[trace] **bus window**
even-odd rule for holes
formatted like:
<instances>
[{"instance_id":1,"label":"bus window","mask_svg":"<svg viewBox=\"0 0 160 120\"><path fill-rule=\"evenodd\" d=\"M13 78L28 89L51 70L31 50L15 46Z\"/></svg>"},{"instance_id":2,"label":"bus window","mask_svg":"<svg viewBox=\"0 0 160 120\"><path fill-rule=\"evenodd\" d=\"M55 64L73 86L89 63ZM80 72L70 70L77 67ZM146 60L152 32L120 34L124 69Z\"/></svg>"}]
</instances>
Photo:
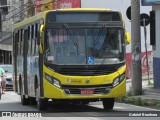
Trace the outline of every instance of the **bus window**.
<instances>
[{"instance_id":1,"label":"bus window","mask_svg":"<svg viewBox=\"0 0 160 120\"><path fill-rule=\"evenodd\" d=\"M18 33L19 32L15 33L15 41L14 39L15 43L15 54L17 57L18 49L18 43L17 45L18 41Z\"/></svg>"},{"instance_id":2,"label":"bus window","mask_svg":"<svg viewBox=\"0 0 160 120\"><path fill-rule=\"evenodd\" d=\"M21 31L19 30L18 34L19 32L18 43L18 55L22 54L21 53Z\"/></svg>"},{"instance_id":3,"label":"bus window","mask_svg":"<svg viewBox=\"0 0 160 120\"><path fill-rule=\"evenodd\" d=\"M28 30L24 30L23 38L24 42L24 52L23 50L25 56L26 55L28 54ZM25 52L26 52L26 53L25 54Z\"/></svg>"},{"instance_id":4,"label":"bus window","mask_svg":"<svg viewBox=\"0 0 160 120\"><path fill-rule=\"evenodd\" d=\"M36 28L35 30L35 25L32 25L32 55L36 54L35 53L35 48L36 50L35 46L36 47L35 41L36 42L35 38L36 40L35 36L35 32Z\"/></svg>"},{"instance_id":5,"label":"bus window","mask_svg":"<svg viewBox=\"0 0 160 120\"><path fill-rule=\"evenodd\" d=\"M28 30L28 38L29 36L28 41L28 55L32 54L31 53L31 27L29 25Z\"/></svg>"},{"instance_id":6,"label":"bus window","mask_svg":"<svg viewBox=\"0 0 160 120\"><path fill-rule=\"evenodd\" d=\"M40 28L40 24L37 23L35 26L35 55L38 55L38 49L37 40L39 39L38 35L38 31L40 31L39 28Z\"/></svg>"},{"instance_id":7,"label":"bus window","mask_svg":"<svg viewBox=\"0 0 160 120\"><path fill-rule=\"evenodd\" d=\"M24 32L22 28L21 31L21 36L20 40L21 38L20 42L21 40L20 45L21 46L20 48L21 50L20 49L20 54L23 55L23 40L24 42L23 37L23 33L24 35L23 31Z\"/></svg>"},{"instance_id":8,"label":"bus window","mask_svg":"<svg viewBox=\"0 0 160 120\"><path fill-rule=\"evenodd\" d=\"M34 37L34 25L32 25L31 28L31 39L35 38Z\"/></svg>"}]
</instances>

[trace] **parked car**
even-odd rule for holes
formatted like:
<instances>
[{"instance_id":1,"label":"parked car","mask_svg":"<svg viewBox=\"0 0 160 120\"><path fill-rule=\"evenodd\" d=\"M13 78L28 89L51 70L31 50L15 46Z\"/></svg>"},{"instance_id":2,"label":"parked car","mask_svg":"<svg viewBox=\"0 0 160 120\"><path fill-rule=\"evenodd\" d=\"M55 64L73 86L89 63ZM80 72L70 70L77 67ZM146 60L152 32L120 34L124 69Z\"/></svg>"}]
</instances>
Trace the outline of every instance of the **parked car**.
<instances>
[{"instance_id":1,"label":"parked car","mask_svg":"<svg viewBox=\"0 0 160 120\"><path fill-rule=\"evenodd\" d=\"M1 67L5 72L4 76L6 80L6 90L13 90L13 86L12 75L12 65L8 64L2 64L4 65L0 65L0 69Z\"/></svg>"}]
</instances>

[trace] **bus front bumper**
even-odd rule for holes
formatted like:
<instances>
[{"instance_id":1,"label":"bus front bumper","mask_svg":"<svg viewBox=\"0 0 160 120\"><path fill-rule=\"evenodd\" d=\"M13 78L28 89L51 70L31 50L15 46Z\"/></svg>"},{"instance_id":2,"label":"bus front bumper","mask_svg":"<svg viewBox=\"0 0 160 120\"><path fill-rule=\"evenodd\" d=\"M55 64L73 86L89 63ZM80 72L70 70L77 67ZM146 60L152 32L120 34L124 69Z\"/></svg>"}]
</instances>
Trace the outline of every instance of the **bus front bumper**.
<instances>
[{"instance_id":1,"label":"bus front bumper","mask_svg":"<svg viewBox=\"0 0 160 120\"><path fill-rule=\"evenodd\" d=\"M73 90L72 91L74 92L71 92L71 89L61 89L55 86L54 86L48 82L46 81L45 83L47 87L48 88L43 88L45 89L44 94L44 98L53 99L93 99L110 98L114 98L124 96L126 95L126 80L123 80L121 83L113 88L114 87L106 87L106 89L102 88L98 89L103 91L104 92L95 93L95 88L94 90L91 88L88 89L84 88L86 89L80 88L81 89L76 88ZM74 91L75 89L75 93Z\"/></svg>"}]
</instances>

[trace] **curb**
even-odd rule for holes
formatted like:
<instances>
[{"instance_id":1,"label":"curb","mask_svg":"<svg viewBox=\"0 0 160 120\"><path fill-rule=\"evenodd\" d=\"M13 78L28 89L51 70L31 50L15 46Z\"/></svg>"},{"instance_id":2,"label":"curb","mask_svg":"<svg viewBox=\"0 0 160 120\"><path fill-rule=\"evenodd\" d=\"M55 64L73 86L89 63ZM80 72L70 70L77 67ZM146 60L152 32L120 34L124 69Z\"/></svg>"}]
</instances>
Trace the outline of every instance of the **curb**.
<instances>
[{"instance_id":1,"label":"curb","mask_svg":"<svg viewBox=\"0 0 160 120\"><path fill-rule=\"evenodd\" d=\"M141 97L137 96L132 96L130 97L124 97L116 98L116 100L115 101L119 103L131 104L132 105L141 106L145 107L154 108L160 110L160 100L150 99L142 99Z\"/></svg>"},{"instance_id":2,"label":"curb","mask_svg":"<svg viewBox=\"0 0 160 120\"><path fill-rule=\"evenodd\" d=\"M148 78L148 77L144 76L146 77L142 77L142 81L148 81ZM127 83L132 81L132 79L126 79L126 81ZM149 80L152 81L153 81L153 76L152 78L151 76Z\"/></svg>"}]
</instances>

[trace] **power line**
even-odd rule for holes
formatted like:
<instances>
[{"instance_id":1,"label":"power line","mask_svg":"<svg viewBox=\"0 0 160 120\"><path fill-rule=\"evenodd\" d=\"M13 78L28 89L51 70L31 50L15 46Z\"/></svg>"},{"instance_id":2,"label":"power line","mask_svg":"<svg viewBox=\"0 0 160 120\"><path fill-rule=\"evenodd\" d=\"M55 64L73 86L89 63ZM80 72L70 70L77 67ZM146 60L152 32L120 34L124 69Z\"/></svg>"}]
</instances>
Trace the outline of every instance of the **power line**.
<instances>
[{"instance_id":1,"label":"power line","mask_svg":"<svg viewBox=\"0 0 160 120\"><path fill-rule=\"evenodd\" d=\"M6 29L5 31L10 30L10 25L13 25L11 24L6 26L3 26L1 27ZM7 21L8 21L12 19L11 17L10 18L4 20ZM13 17L17 16L19 14L15 14L17 15L11 16ZM28 7L26 11L29 9ZM7 27L8 29L5 28Z\"/></svg>"},{"instance_id":2,"label":"power line","mask_svg":"<svg viewBox=\"0 0 160 120\"><path fill-rule=\"evenodd\" d=\"M28 2L20 6L20 7L23 11L24 12L28 11L31 7L33 7L37 8L44 5L52 3L52 1L50 2L38 5L37 6L35 2ZM23 13L17 12L19 13L15 13L15 14L11 16L6 19L5 20L5 21L9 21L9 20L13 19L13 17L18 16ZM11 24L7 26L2 26L3 29L4 27L7 28L5 27L9 28L4 30L6 31L10 30L10 25L13 25ZM13 9L13 10L8 13L10 13L15 11L18 9ZM24 7L25 5L25 8L22 9L22 7ZM32 3L29 5L27 4Z\"/></svg>"},{"instance_id":3,"label":"power line","mask_svg":"<svg viewBox=\"0 0 160 120\"><path fill-rule=\"evenodd\" d=\"M17 12L19 13L16 13L9 17L5 19L5 21L13 19L13 17L23 14L21 12ZM28 7L22 10L26 10L22 12L26 12L29 8L30 7L25 6Z\"/></svg>"},{"instance_id":4,"label":"power line","mask_svg":"<svg viewBox=\"0 0 160 120\"><path fill-rule=\"evenodd\" d=\"M21 6L21 9L23 5L24 6L28 8L29 8L29 9L25 9L27 8L21 10L27 10L23 12L25 12L30 9L30 8L31 7L35 7L36 8L40 6L42 6L53 2L44 3L46 4L35 5L35 3L33 2L28 2ZM23 13L18 13L20 12L16 13L8 18L4 20L9 20L13 18L13 16L15 16ZM15 9L9 12L10 13L14 11L18 9ZM33 3L29 6L26 5L28 4L30 4L28 3Z\"/></svg>"}]
</instances>

